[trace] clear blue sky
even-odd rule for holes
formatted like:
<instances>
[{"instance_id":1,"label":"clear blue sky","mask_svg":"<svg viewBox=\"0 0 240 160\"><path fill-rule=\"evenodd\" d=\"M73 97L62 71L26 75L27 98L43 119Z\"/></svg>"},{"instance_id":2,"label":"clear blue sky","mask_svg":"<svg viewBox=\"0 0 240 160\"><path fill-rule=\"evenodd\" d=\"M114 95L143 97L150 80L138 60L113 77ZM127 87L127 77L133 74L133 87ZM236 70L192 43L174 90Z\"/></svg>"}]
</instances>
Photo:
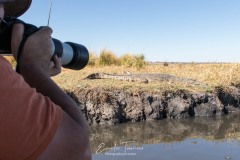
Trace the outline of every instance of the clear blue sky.
<instances>
[{"instance_id":1,"label":"clear blue sky","mask_svg":"<svg viewBox=\"0 0 240 160\"><path fill-rule=\"evenodd\" d=\"M89 50L99 54L99 51L105 48L110 50L119 56L126 53L139 54L144 54L148 61L202 62L240 62L240 0L68 0L53 0L53 5L50 26L54 30L53 37L63 41L71 41L85 45ZM50 0L33 0L32 6L20 19L38 26L42 26L47 24L48 15L50 4Z\"/></svg>"}]
</instances>

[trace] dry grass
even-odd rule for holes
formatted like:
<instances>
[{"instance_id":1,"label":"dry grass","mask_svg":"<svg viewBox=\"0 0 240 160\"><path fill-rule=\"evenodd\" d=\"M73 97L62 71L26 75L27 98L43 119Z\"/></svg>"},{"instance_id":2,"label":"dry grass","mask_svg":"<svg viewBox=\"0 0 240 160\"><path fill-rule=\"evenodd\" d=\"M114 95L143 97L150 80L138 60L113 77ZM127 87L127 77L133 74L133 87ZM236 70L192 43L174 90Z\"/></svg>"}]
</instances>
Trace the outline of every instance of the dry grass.
<instances>
[{"instance_id":1,"label":"dry grass","mask_svg":"<svg viewBox=\"0 0 240 160\"><path fill-rule=\"evenodd\" d=\"M131 67L127 65L119 66L105 66L95 65L86 67L82 70L76 71L67 69L63 69L62 73L52 79L64 89L69 90L92 88L117 88L134 91L132 92L146 91L155 93L164 90L174 90L183 89L192 91L203 92L213 90L218 86L228 86L232 84L240 84L240 63L228 63L230 64L222 63L204 64L192 63L186 64L182 63L176 64L172 63L165 64L166 63L151 64L145 65L143 68ZM208 87L204 86L198 86L186 84L165 82L153 82L146 84L139 83L107 79L85 80L84 78L93 73L101 72L113 74L113 73L120 74L124 74L125 70L135 74L147 73L152 74L167 74L174 75L178 77L190 78L195 79L201 82L208 84ZM6 57L14 67L16 63L10 55ZM92 56L98 59L95 55Z\"/></svg>"},{"instance_id":2,"label":"dry grass","mask_svg":"<svg viewBox=\"0 0 240 160\"><path fill-rule=\"evenodd\" d=\"M87 67L82 70L78 71L63 69L61 74L53 78L63 89L73 90L77 88L79 89L94 88L119 88L138 92L139 91L147 91L155 93L164 90L171 90L184 89L193 91L204 92L208 90L213 90L217 86L228 86L232 84L240 84L240 63L230 64L198 64L192 63L190 64L169 64L167 67L162 64L155 64L147 65L141 69L118 66L91 67ZM191 78L210 85L208 87L204 86L200 86L188 85L179 83L159 82L153 82L146 84L139 83L135 82L130 82L108 79L84 80L84 78L93 73L100 72L108 73L113 74L113 73L120 74L124 74L124 71L128 71L135 74L145 73L160 74L169 74L174 75L178 77Z\"/></svg>"}]
</instances>

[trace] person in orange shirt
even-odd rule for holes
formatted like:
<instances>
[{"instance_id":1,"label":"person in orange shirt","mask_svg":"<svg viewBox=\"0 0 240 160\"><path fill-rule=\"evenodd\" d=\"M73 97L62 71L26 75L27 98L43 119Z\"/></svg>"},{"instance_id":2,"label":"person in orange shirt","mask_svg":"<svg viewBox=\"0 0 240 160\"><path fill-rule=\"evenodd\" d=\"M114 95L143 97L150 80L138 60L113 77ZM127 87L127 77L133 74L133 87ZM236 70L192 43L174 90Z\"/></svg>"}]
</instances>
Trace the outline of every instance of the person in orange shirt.
<instances>
[{"instance_id":1,"label":"person in orange shirt","mask_svg":"<svg viewBox=\"0 0 240 160\"><path fill-rule=\"evenodd\" d=\"M0 55L0 160L56 160L87 160L91 159L91 154L89 140L89 133L86 121L79 107L67 94L63 92L55 82L51 80L50 76L56 75L61 72L61 66L60 59L55 55L52 60L51 38L52 30L48 27L44 27L29 37L24 44L19 62L19 69L21 74L16 73L12 68L8 61L4 57ZM30 6L32 0L0 0L0 23L3 23L4 16L12 16L17 17L23 14ZM16 59L18 51L24 32L24 26L18 22L13 28L11 41L12 53Z\"/></svg>"}]
</instances>

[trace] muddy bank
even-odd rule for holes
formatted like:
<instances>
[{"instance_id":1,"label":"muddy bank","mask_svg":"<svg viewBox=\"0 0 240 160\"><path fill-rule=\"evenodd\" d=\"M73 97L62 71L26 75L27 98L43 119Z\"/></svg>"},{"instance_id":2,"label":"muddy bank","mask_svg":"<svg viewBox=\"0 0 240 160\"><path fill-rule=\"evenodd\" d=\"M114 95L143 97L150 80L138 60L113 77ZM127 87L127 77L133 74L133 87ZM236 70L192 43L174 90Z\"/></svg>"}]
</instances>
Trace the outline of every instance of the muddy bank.
<instances>
[{"instance_id":1,"label":"muddy bank","mask_svg":"<svg viewBox=\"0 0 240 160\"><path fill-rule=\"evenodd\" d=\"M87 120L90 125L105 124L114 124L128 122L150 121L155 120L159 120L167 118L172 119L177 119L195 117L207 117L222 116L227 114L238 113L240 110L240 86L230 86L225 88L217 87L214 92L198 93L194 93L182 90L176 91L165 91L155 94L145 92L131 93L131 92L118 89L99 89L79 90L77 89L72 92L67 93L78 103L86 117Z\"/></svg>"}]
</instances>

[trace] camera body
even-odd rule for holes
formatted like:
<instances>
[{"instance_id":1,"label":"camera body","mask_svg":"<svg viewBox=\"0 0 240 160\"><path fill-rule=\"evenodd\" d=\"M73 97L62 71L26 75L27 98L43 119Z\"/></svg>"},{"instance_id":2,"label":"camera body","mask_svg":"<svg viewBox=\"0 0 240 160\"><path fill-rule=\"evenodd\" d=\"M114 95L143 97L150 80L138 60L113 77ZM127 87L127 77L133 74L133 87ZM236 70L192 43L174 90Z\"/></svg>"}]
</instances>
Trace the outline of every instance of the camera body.
<instances>
[{"instance_id":1,"label":"camera body","mask_svg":"<svg viewBox=\"0 0 240 160\"><path fill-rule=\"evenodd\" d=\"M87 65L89 58L89 53L86 47L82 45L76 43L70 42L64 42L64 43L59 40L52 38L52 54L61 57L62 62L62 66L66 68L78 70L82 69ZM0 30L0 54L11 54L11 40L13 27L15 23L19 23L23 24L25 29L23 37L26 38L33 34L39 30L41 29L41 27L39 28L31 24L28 24L20 20L13 17L8 17L1 23Z\"/></svg>"}]
</instances>

